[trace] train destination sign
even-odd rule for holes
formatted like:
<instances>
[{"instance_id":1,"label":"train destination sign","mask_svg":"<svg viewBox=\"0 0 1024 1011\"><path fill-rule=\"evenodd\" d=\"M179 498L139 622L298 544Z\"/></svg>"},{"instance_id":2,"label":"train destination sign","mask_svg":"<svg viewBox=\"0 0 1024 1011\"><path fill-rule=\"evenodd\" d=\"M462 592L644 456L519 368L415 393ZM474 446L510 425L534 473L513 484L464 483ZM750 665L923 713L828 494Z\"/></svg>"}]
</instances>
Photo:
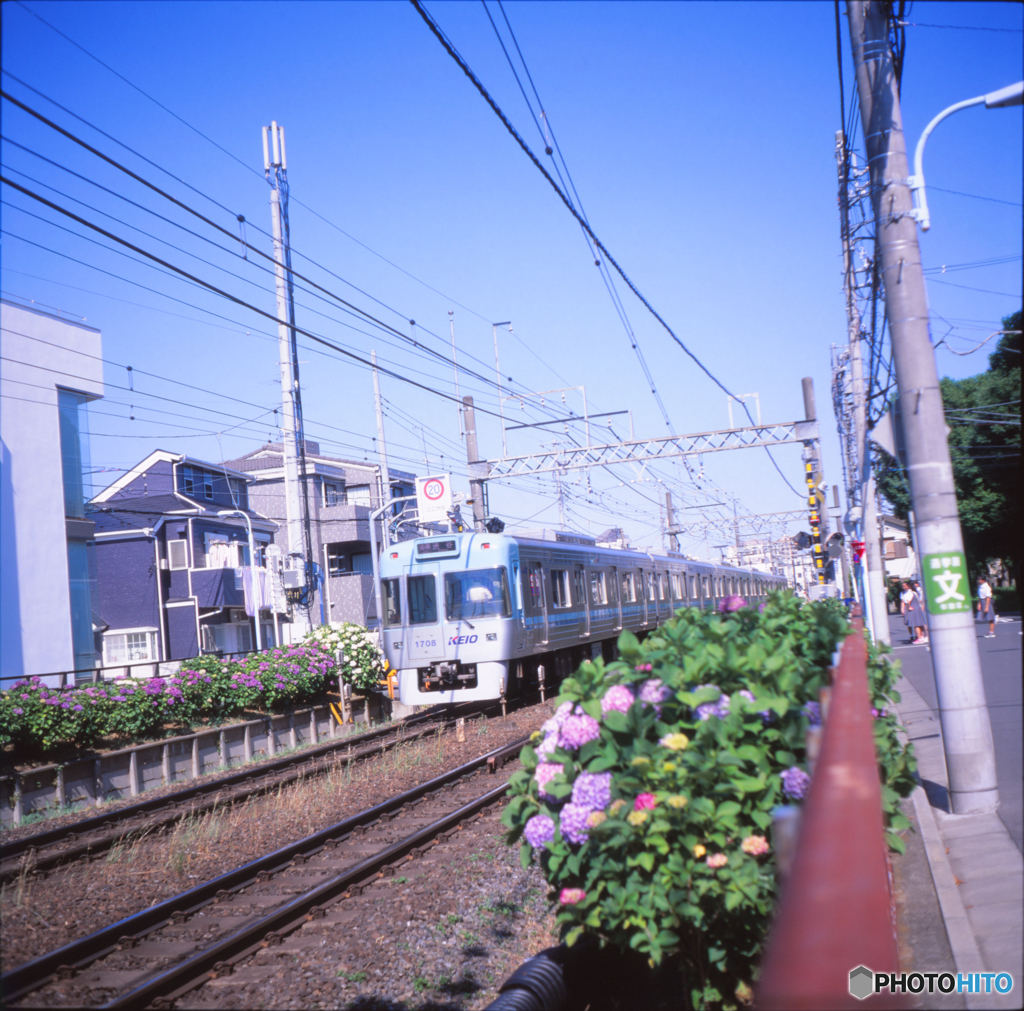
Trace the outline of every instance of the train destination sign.
<instances>
[{"instance_id":1,"label":"train destination sign","mask_svg":"<svg viewBox=\"0 0 1024 1011\"><path fill-rule=\"evenodd\" d=\"M423 523L436 522L447 522L447 515L452 506L451 476L447 474L416 478L416 490L419 522Z\"/></svg>"}]
</instances>

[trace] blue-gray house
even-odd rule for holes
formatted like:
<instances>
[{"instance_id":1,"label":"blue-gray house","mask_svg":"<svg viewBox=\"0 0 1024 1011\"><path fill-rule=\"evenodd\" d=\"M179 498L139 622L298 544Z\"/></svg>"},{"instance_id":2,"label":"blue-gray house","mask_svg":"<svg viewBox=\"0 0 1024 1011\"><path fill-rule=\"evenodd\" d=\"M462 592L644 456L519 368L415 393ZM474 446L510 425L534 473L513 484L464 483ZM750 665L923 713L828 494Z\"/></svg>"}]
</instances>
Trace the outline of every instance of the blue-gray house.
<instances>
[{"instance_id":1,"label":"blue-gray house","mask_svg":"<svg viewBox=\"0 0 1024 1011\"><path fill-rule=\"evenodd\" d=\"M286 606L266 567L278 524L249 508L248 488L254 477L237 470L158 449L91 500L87 514L95 523L96 613L103 665L190 658L202 652L231 653L255 649L255 622L258 609L263 646L279 642L281 622L287 622ZM248 525L252 531L256 559L249 558Z\"/></svg>"}]
</instances>

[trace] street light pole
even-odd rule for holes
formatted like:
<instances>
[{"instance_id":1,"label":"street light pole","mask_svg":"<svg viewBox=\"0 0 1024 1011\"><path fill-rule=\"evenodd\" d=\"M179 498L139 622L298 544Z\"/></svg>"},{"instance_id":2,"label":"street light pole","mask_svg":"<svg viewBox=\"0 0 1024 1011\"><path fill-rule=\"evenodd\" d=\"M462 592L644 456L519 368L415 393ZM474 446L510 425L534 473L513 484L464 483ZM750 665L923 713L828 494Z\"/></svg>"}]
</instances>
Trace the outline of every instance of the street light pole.
<instances>
[{"instance_id":1,"label":"street light pole","mask_svg":"<svg viewBox=\"0 0 1024 1011\"><path fill-rule=\"evenodd\" d=\"M887 5L851 0L847 6L864 136L870 166L875 227L902 418L907 467L918 534L921 577L928 608L931 644L952 814L989 812L999 805L994 749L973 620L972 604L936 362L929 334L929 311L911 197L898 88L888 36Z\"/></svg>"},{"instance_id":2,"label":"street light pole","mask_svg":"<svg viewBox=\"0 0 1024 1011\"><path fill-rule=\"evenodd\" d=\"M250 518L247 513L240 510L218 510L218 517L242 517L246 522L249 553L252 594L254 601L256 648L257 652L262 651L262 641L260 621L260 612L263 601L256 573L254 542Z\"/></svg>"},{"instance_id":3,"label":"street light pole","mask_svg":"<svg viewBox=\"0 0 1024 1011\"><path fill-rule=\"evenodd\" d=\"M983 104L988 108L1003 108L1024 104L1024 80L991 93L962 101L949 106L932 119L923 132L916 146L914 157L914 175L910 177L909 182L914 199L914 207L912 215L924 231L930 230L930 217L927 202L923 169L923 154L925 145L931 133L940 122L952 114L963 109Z\"/></svg>"}]
</instances>

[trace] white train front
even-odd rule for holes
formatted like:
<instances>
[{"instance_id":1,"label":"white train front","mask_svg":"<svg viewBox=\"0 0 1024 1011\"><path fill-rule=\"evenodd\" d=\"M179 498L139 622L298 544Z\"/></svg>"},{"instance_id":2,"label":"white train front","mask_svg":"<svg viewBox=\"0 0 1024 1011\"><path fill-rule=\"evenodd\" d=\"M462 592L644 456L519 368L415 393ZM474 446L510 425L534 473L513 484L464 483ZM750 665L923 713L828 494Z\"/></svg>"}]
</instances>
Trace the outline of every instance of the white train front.
<instances>
[{"instance_id":1,"label":"white train front","mask_svg":"<svg viewBox=\"0 0 1024 1011\"><path fill-rule=\"evenodd\" d=\"M770 591L787 586L784 578L755 571L695 561L676 554L663 555L598 547L592 538L574 533L545 530L522 536L482 533L453 533L410 540L389 546L381 557L382 638L386 657L398 674L400 700L405 704L427 705L511 696L536 689L541 664L547 680L560 680L585 660L599 656L614 660L616 639L624 628L642 637L684 606L715 607L721 598L736 593L755 603Z\"/></svg>"}]
</instances>

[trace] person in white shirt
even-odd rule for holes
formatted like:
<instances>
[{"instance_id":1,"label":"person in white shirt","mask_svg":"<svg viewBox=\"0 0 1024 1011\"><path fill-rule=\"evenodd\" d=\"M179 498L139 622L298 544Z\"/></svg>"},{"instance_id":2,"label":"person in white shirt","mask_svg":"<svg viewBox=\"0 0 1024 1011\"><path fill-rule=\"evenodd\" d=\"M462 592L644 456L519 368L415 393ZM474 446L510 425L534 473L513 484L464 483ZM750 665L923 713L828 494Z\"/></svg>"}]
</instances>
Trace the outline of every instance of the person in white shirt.
<instances>
[{"instance_id":1,"label":"person in white shirt","mask_svg":"<svg viewBox=\"0 0 1024 1011\"><path fill-rule=\"evenodd\" d=\"M996 619L993 596L991 587L983 575L977 576L978 587L977 620L987 620L989 624L989 631L985 638L995 638L995 623Z\"/></svg>"}]
</instances>

